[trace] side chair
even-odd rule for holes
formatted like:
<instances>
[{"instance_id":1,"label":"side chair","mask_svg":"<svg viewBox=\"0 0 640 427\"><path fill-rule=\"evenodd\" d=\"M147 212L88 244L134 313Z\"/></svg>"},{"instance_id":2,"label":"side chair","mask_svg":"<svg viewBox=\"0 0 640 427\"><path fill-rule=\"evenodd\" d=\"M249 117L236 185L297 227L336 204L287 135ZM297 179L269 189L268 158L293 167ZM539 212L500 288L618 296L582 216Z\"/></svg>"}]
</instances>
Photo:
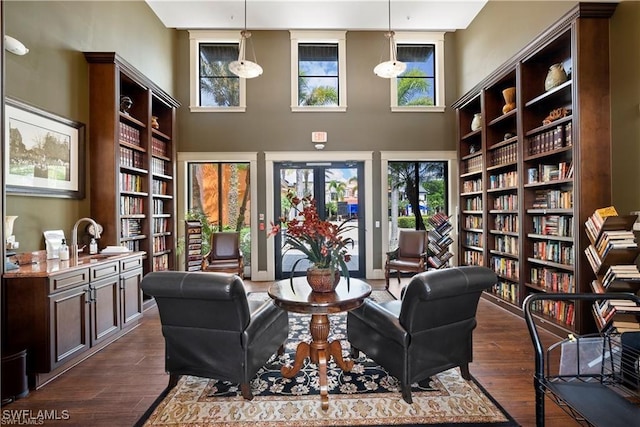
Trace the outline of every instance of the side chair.
<instances>
[{"instance_id":1,"label":"side chair","mask_svg":"<svg viewBox=\"0 0 640 427\"><path fill-rule=\"evenodd\" d=\"M389 289L389 277L391 271L397 271L398 284L401 280L401 272L421 273L427 269L427 258L428 238L427 231L423 230L400 230L398 240L398 247L395 251L388 252L385 264L385 289Z\"/></svg>"}]
</instances>

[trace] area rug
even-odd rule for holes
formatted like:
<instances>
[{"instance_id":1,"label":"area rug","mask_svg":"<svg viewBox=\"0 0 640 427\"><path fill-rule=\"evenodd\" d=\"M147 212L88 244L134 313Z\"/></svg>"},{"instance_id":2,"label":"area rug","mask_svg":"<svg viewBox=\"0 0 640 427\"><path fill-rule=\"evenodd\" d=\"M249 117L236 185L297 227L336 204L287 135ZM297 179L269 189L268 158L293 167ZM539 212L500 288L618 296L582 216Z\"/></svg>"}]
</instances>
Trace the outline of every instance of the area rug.
<instances>
[{"instance_id":1,"label":"area rug","mask_svg":"<svg viewBox=\"0 0 640 427\"><path fill-rule=\"evenodd\" d=\"M248 402L242 398L238 384L190 376L183 376L176 386L158 399L137 425L152 426L211 426L256 427L279 426L289 427L308 426L472 425L477 426L517 426L513 419L474 381L467 381L462 378L458 369L452 369L432 377L430 381L412 386L413 404L409 405L402 399L397 379L391 376L381 367L361 353L350 373L344 372L331 360L328 367L329 409L323 412L320 402L317 367L307 360L301 371L292 379L283 378L280 373L280 366L293 364L296 346L301 340L310 341L309 315L289 314L289 326L290 330L284 355L272 358L258 373L252 384L254 399ZM346 314L330 315L331 327L330 340L342 339L344 357L348 355L349 345L346 339ZM373 291L372 299L386 300L394 298L385 291ZM251 298L263 298L266 296L252 294Z\"/></svg>"}]
</instances>

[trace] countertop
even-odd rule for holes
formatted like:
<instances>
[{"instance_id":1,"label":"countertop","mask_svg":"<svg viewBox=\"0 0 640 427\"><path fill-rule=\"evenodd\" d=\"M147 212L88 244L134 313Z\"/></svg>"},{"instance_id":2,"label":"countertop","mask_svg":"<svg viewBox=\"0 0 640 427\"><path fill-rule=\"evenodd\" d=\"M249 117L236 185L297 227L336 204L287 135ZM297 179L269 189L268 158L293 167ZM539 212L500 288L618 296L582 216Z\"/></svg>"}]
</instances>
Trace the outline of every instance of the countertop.
<instances>
[{"instance_id":1,"label":"countertop","mask_svg":"<svg viewBox=\"0 0 640 427\"><path fill-rule=\"evenodd\" d=\"M47 277L53 274L76 270L104 263L136 256L144 256L145 252L137 251L139 252L129 252L118 254L98 254L94 255L80 254L77 263L72 260L66 261L61 261L58 259L44 259L39 258L37 261L29 263L23 262L18 269L6 271L2 277L6 279L13 278L38 277Z\"/></svg>"}]
</instances>

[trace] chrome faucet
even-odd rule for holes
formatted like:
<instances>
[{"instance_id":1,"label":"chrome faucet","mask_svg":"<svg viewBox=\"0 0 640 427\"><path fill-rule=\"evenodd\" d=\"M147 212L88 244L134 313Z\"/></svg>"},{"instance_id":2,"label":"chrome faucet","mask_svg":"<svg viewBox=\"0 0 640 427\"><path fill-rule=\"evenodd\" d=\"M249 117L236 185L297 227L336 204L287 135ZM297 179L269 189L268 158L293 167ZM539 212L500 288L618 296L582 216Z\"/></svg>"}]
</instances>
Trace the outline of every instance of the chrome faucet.
<instances>
[{"instance_id":1,"label":"chrome faucet","mask_svg":"<svg viewBox=\"0 0 640 427\"><path fill-rule=\"evenodd\" d=\"M77 233L78 227L80 223L84 221L89 222L93 225L95 232L94 236L96 239L100 239L99 227L95 220L89 217L85 217L79 219L74 225L72 231L72 243L70 249L71 255L73 262L77 264L78 260L78 252Z\"/></svg>"}]
</instances>

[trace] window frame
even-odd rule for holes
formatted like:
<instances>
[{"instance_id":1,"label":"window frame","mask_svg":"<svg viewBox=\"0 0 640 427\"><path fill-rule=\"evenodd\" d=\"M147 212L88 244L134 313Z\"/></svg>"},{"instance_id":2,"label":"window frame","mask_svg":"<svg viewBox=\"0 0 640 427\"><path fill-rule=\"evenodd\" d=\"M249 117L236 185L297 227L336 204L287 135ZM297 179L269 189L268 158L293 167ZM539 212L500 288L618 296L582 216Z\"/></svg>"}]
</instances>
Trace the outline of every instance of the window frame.
<instances>
[{"instance_id":1,"label":"window frame","mask_svg":"<svg viewBox=\"0 0 640 427\"><path fill-rule=\"evenodd\" d=\"M346 66L346 31L300 31L290 30L291 52L291 112L346 112L347 108L347 89ZM298 103L298 68L299 52L298 45L301 43L324 43L337 44L338 48L338 106L299 106Z\"/></svg>"},{"instance_id":2,"label":"window frame","mask_svg":"<svg viewBox=\"0 0 640 427\"><path fill-rule=\"evenodd\" d=\"M433 106L399 106L397 99L397 78L390 79L390 106L392 112L445 112L445 83L444 60L444 32L395 32L395 44L430 44L434 45L435 57L435 98Z\"/></svg>"},{"instance_id":3,"label":"window frame","mask_svg":"<svg viewBox=\"0 0 640 427\"><path fill-rule=\"evenodd\" d=\"M200 93L199 89L200 73L199 60L200 44L209 43L223 43L236 44L239 48L240 39L240 35L239 31L219 31L197 30L189 30L190 50L190 103L189 107L191 112L246 112L246 79L239 77L239 106L200 106Z\"/></svg>"}]
</instances>

